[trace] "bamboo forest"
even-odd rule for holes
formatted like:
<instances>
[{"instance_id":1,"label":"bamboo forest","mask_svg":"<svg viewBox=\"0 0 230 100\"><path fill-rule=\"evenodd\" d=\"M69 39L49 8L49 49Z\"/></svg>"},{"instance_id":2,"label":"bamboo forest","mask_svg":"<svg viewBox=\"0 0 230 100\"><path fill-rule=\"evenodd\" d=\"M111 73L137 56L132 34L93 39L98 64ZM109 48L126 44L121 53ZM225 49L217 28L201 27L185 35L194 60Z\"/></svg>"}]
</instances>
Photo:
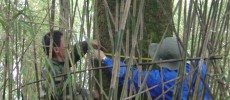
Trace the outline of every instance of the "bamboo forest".
<instances>
[{"instance_id":1,"label":"bamboo forest","mask_svg":"<svg viewBox=\"0 0 230 100\"><path fill-rule=\"evenodd\" d=\"M0 0L0 100L230 100L230 95L230 25L230 0Z\"/></svg>"}]
</instances>

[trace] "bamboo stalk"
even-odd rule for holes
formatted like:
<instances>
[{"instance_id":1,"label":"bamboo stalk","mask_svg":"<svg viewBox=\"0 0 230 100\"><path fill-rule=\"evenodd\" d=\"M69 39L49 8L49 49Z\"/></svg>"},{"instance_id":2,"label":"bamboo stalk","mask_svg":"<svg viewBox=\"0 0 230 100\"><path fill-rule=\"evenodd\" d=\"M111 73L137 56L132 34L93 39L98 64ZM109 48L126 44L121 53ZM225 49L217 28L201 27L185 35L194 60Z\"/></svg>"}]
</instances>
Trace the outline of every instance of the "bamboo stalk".
<instances>
[{"instance_id":1,"label":"bamboo stalk","mask_svg":"<svg viewBox=\"0 0 230 100\"><path fill-rule=\"evenodd\" d=\"M116 5L111 6L107 0L100 2L96 0L92 1L88 0L67 1L61 0L58 2L54 1L56 0L39 2L29 2L26 0L24 4L16 0L2 0L0 3L0 22L1 24L0 29L2 33L1 38L3 42L0 45L0 55L2 62L0 62L3 67L0 73L2 81L1 90L1 99L20 99L22 94L22 99L35 99L35 97L39 96L38 82L40 82L39 75L41 62L37 63L36 60L41 59L43 55L35 55L40 54L42 50L36 48L41 46L40 42L36 42L41 38L41 35L35 35L31 38L28 31L32 28L33 29L42 30L37 32L39 34L50 28L49 30L53 30L57 27L66 34L65 42L72 43L70 36L72 36L72 31L79 31L79 25L80 27L80 36L78 37L80 41L86 33L88 38L92 37L91 31L98 35L99 24L97 17L101 12L96 12L98 3L104 4L109 37L111 41L112 57L116 64L112 67L119 67L120 54L125 51L125 57L131 56L132 57L137 53L139 58L143 58L141 45L136 43L142 40L145 40L144 35L145 24L143 20L144 17L143 12L139 18L137 9L141 9L142 0L128 0L124 1L116 0ZM230 1L226 0L193 0L189 1L179 0L174 0L175 5L173 13L174 19L170 17L160 0L157 0L157 5L162 9L164 14L167 18L168 23L167 27L172 26L173 33L179 40L183 46L183 50L188 50L183 56L183 59L178 61L190 60L192 61L191 66L195 66L199 59L204 59L204 62L207 66L205 80L196 79L196 88L194 93L189 93L188 99L204 98L207 90L213 99L226 99L229 95L229 64L229 60L228 56L229 52L229 17ZM81 63L74 71L74 80L78 78L79 81L84 77L84 81L80 81L80 84L88 86L85 82L88 81L86 77L89 73L85 71L99 70L102 72L109 67L101 66L97 68L81 67L86 65ZM134 97L141 99L141 95L145 92L141 91L137 92L131 92L136 90L131 82L130 93L126 93L128 88L127 85L130 77L132 77L132 71L127 71L120 99L130 99ZM118 95L117 91L118 83L117 74L112 74L116 76L112 79L110 96L106 95L102 77L96 83L100 84L101 95L106 97L100 99L118 99ZM142 65L151 65L156 62L142 63L142 60L138 60L131 58L127 64L128 68L131 66L137 66L141 71ZM189 81L188 83L189 91L191 91L195 88L190 80L195 79L197 71L189 74ZM186 76L182 73L184 69L180 69L180 76L184 76L172 89L178 89L178 85L182 86L183 81ZM177 99L181 98L182 90L174 90L174 95L172 98ZM219 60L211 60L212 56L216 55L222 55L223 57ZM89 82L90 90L94 89L93 88L94 81L91 77L92 82ZM126 42L125 46L122 44L123 36L126 36ZM195 92L200 92L199 85L201 82L203 90L199 94ZM161 98L168 91L164 89L164 93L155 99ZM55 25L56 21L55 18L59 18L59 25ZM34 5L38 5L40 6L30 8L28 4ZM93 25L90 17L95 15ZM32 75L25 73L32 69L36 70L31 71ZM48 13L42 14L40 13L45 9ZM55 17L57 11L60 12L59 17ZM112 72L117 73L119 69L118 68ZM27 67L28 64L32 64L31 68ZM129 43L133 43L131 48L129 47ZM194 61L190 58L194 58L199 57ZM95 10L92 13L90 7ZM21 11L22 15L16 15ZM13 74L16 73L15 81ZM94 38L99 40L100 36ZM147 86L145 85L139 88L144 88ZM207 84L209 88L203 86ZM20 25L24 28L19 29ZM50 53L50 58L52 57L52 53ZM70 3L68 7L66 3ZM132 49L132 53L128 51ZM142 84L140 80L138 84ZM145 89L146 93L149 90ZM36 24L39 26L32 26ZM83 6L81 9L81 3ZM93 26L93 30L90 28ZM139 81L141 78L139 75ZM166 83L162 83L164 86ZM144 6L148 4L143 4ZM193 67L190 68L191 71Z\"/></svg>"},{"instance_id":2,"label":"bamboo stalk","mask_svg":"<svg viewBox=\"0 0 230 100\"><path fill-rule=\"evenodd\" d=\"M33 48L34 46L33 50L34 48L34 62L35 72L36 80L39 80L38 75L38 67L37 60L36 47L35 38L33 42ZM38 99L40 100L40 90L38 82L36 85L37 87Z\"/></svg>"}]
</instances>

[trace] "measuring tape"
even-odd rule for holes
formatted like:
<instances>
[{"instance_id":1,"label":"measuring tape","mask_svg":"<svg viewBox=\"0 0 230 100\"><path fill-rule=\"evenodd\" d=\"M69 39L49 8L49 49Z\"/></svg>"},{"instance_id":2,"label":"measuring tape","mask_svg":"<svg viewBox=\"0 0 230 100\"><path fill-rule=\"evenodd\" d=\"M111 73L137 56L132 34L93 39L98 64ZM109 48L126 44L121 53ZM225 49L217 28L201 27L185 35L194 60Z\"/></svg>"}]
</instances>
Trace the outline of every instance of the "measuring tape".
<instances>
[{"instance_id":1,"label":"measuring tape","mask_svg":"<svg viewBox=\"0 0 230 100\"><path fill-rule=\"evenodd\" d=\"M140 58L143 60L149 61L153 59L151 58ZM110 53L105 53L106 56L112 56L112 54ZM125 56L121 55L120 56L121 58L125 58ZM134 59L140 59L138 57L134 57ZM128 58L130 58L129 56Z\"/></svg>"}]
</instances>

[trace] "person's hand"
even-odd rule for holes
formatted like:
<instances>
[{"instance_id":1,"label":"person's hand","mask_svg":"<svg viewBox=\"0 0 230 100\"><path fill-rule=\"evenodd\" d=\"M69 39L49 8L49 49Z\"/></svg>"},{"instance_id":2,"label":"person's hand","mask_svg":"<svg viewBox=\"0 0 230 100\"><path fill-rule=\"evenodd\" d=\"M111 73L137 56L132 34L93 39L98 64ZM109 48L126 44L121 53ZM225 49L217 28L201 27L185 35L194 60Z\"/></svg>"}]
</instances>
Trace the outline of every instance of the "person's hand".
<instances>
[{"instance_id":1,"label":"person's hand","mask_svg":"<svg viewBox=\"0 0 230 100\"><path fill-rule=\"evenodd\" d=\"M90 42L92 45L94 49L98 49L98 43L100 43L96 40L90 40Z\"/></svg>"},{"instance_id":2,"label":"person's hand","mask_svg":"<svg viewBox=\"0 0 230 100\"><path fill-rule=\"evenodd\" d=\"M102 50L94 50L94 55L96 58L97 59L100 61L102 61L102 59L106 57L106 56Z\"/></svg>"},{"instance_id":3,"label":"person's hand","mask_svg":"<svg viewBox=\"0 0 230 100\"><path fill-rule=\"evenodd\" d=\"M90 40L90 42L92 45L94 49L99 49L105 52L109 51L101 45L99 44L98 40L94 39L95 40Z\"/></svg>"}]
</instances>

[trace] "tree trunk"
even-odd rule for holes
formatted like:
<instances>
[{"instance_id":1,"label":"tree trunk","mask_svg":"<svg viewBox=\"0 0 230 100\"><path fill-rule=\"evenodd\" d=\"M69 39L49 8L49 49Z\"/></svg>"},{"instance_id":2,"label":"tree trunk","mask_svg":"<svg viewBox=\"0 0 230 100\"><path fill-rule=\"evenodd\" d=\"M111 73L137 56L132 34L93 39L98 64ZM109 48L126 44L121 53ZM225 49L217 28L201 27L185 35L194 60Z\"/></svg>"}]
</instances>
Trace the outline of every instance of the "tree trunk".
<instances>
[{"instance_id":1,"label":"tree trunk","mask_svg":"<svg viewBox=\"0 0 230 100\"><path fill-rule=\"evenodd\" d=\"M127 59L130 54L132 45L134 40L137 41L137 45L135 49L135 56L139 57L148 57L148 45L152 42L159 42L163 35L168 25L167 33L166 31L166 36L172 36L172 28L171 24L169 25L170 19L171 21L172 12L172 8L173 2L170 0L159 0L159 2L156 1L158 0L145 0L144 3L144 7L141 14L141 19L137 37L135 40L134 37L133 37L137 27L136 26L141 0L133 0L130 5L130 8L126 24L125 30L120 30L122 21L121 21L123 17L125 4L126 2L118 0L102 0L95 2L96 4L95 10L94 29L94 36L95 38L100 40L101 45L107 49L109 53L113 54L117 49L116 44L121 45L121 55L125 55L125 56L124 60L126 57ZM104 88L105 93L109 93L110 82L111 80L111 74L107 71L109 70L102 70L102 76L103 82L99 84L103 85L103 90ZM121 44L117 41L121 37L123 41ZM97 79L100 80L100 75L98 71L97 74ZM107 1L109 9L108 9L106 4L105 1ZM118 32L123 32L123 36ZM112 18L111 19L110 12L112 16ZM139 63L142 62L139 59ZM101 94L103 94L102 92L101 90ZM112 37L111 35L112 32Z\"/></svg>"}]
</instances>

